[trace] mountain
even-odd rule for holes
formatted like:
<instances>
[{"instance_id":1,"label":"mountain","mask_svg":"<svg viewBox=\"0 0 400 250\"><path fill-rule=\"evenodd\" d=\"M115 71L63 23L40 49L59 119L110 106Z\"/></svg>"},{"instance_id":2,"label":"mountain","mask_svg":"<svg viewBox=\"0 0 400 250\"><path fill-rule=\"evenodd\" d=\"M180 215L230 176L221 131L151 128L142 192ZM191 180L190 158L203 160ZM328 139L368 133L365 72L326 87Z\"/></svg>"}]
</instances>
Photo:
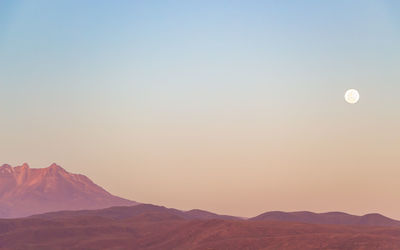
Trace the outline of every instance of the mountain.
<instances>
[{"instance_id":1,"label":"mountain","mask_svg":"<svg viewBox=\"0 0 400 250\"><path fill-rule=\"evenodd\" d=\"M193 219L215 219L232 220L241 220L241 218L227 215L221 215L217 214L202 210L196 209L195 209L185 212L186 216L187 216Z\"/></svg>"},{"instance_id":2,"label":"mountain","mask_svg":"<svg viewBox=\"0 0 400 250\"><path fill-rule=\"evenodd\" d=\"M316 213L304 211L302 212L289 212L273 211L271 212L267 212L249 219L255 221L276 221L295 222L317 224L324 224L347 225L377 226L396 226L400 227L400 221L394 220L379 214L369 214L361 216L352 215L340 212Z\"/></svg>"},{"instance_id":3,"label":"mountain","mask_svg":"<svg viewBox=\"0 0 400 250\"><path fill-rule=\"evenodd\" d=\"M126 206L136 205L137 203L113 195L94 183L84 175L69 173L57 164L53 164L47 168L37 169L32 169L26 164L15 167L5 164L0 167L0 218L10 218L27 216L35 214L61 210L97 209L115 206Z\"/></svg>"},{"instance_id":4,"label":"mountain","mask_svg":"<svg viewBox=\"0 0 400 250\"><path fill-rule=\"evenodd\" d=\"M89 249L117 249L172 250L228 249L232 250L247 249L351 249L355 250L376 249L397 249L400 245L400 227L383 227L340 225L325 225L263 220L259 221L251 220L242 220L208 219L208 213L202 218L197 218L204 213L194 211L195 217L191 216L194 212L184 212L159 206L142 204L137 206L127 207L116 207L98 210L74 211L57 212L16 219L0 219L0 249Z\"/></svg>"},{"instance_id":5,"label":"mountain","mask_svg":"<svg viewBox=\"0 0 400 250\"><path fill-rule=\"evenodd\" d=\"M181 219L192 220L214 219L229 220L241 220L240 218L231 216L224 215L220 215L213 213L201 210L197 210L183 211L171 208L167 208L163 206L158 206L150 204L138 204L140 205L130 206L113 207L97 210L68 211L61 211L45 213L44 214L32 215L31 218L52 219L58 218L58 219L62 218L66 219L74 217L81 217L85 216L98 217L121 220L143 215L148 214L159 214L169 214Z\"/></svg>"}]
</instances>

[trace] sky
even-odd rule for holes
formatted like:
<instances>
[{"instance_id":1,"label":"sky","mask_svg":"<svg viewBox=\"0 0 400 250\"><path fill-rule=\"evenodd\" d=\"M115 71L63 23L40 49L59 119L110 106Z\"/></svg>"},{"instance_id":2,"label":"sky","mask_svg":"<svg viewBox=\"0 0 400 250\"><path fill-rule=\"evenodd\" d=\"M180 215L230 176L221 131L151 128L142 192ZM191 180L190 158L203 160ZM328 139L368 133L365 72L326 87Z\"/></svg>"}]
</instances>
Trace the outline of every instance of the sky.
<instances>
[{"instance_id":1,"label":"sky","mask_svg":"<svg viewBox=\"0 0 400 250\"><path fill-rule=\"evenodd\" d=\"M239 216L254 216L270 210L290 211L307 210L316 212L341 211L360 215L377 212L400 220L400 203L398 195L400 188L400 3L396 1L162 1L49 1L0 1L0 164L20 165L26 161L33 168L47 167L54 161L70 172L84 174L113 194L137 201L186 210L195 208ZM352 105L345 102L343 97L346 89L357 88L361 97L359 103Z\"/></svg>"}]
</instances>

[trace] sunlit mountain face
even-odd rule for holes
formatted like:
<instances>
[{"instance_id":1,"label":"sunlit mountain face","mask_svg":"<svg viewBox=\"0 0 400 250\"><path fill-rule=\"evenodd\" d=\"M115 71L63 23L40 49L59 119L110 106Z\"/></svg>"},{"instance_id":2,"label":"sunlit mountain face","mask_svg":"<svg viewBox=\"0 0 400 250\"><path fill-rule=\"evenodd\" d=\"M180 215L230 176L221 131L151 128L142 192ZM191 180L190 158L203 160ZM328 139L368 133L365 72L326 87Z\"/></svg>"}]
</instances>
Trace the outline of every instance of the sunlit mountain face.
<instances>
[{"instance_id":1,"label":"sunlit mountain face","mask_svg":"<svg viewBox=\"0 0 400 250\"><path fill-rule=\"evenodd\" d=\"M58 165L54 164L46 168L38 169L32 169L26 164L15 167L6 164L0 167L0 217L5 218L26 216L38 213L61 210L94 209L122 205L135 205L136 203L113 195L94 183L84 175L78 174L73 174L68 172Z\"/></svg>"}]
</instances>

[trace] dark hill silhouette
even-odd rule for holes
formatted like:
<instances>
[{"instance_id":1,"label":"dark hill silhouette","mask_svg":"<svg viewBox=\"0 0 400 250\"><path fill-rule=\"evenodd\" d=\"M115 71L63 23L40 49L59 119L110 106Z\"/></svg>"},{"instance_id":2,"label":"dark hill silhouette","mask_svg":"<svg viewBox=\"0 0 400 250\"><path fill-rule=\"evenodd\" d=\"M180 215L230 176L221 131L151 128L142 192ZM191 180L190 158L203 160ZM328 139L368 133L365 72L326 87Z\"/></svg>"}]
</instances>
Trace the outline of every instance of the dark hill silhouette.
<instances>
[{"instance_id":1,"label":"dark hill silhouette","mask_svg":"<svg viewBox=\"0 0 400 250\"><path fill-rule=\"evenodd\" d=\"M224 215L220 215L205 211L199 210L192 210L185 212L185 211L148 204L141 204L133 206L128 206L114 207L98 210L65 211L52 212L43 214L35 215L31 216L31 218L53 219L58 218L68 218L80 216L95 216L119 220L124 219L128 219L137 216L141 216L145 214L166 214L173 215L177 218L184 219L215 219L234 220L238 220L239 218L231 216Z\"/></svg>"},{"instance_id":2,"label":"dark hill silhouette","mask_svg":"<svg viewBox=\"0 0 400 250\"><path fill-rule=\"evenodd\" d=\"M400 221L394 220L379 214L369 214L362 216L351 215L346 213L340 212L316 213L309 212L305 211L299 212L289 212L274 211L270 212L267 212L249 219L255 221L263 221L267 220L274 221L299 222L303 223L320 224L352 225L375 226L400 226Z\"/></svg>"}]
</instances>

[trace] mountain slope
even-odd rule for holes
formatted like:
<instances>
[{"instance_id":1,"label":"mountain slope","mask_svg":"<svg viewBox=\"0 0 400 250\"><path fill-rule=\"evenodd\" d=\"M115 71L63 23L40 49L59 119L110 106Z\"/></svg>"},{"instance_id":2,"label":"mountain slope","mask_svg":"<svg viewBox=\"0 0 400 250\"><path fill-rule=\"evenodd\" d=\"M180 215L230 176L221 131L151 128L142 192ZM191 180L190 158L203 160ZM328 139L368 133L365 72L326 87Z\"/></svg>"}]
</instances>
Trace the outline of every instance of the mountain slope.
<instances>
[{"instance_id":1,"label":"mountain slope","mask_svg":"<svg viewBox=\"0 0 400 250\"><path fill-rule=\"evenodd\" d=\"M303 223L320 224L352 225L375 226L400 226L400 221L394 220L379 214L369 214L361 216L352 215L340 212L317 213L307 212L289 212L274 211L270 212L267 212L250 219L248 220L259 221L267 221L265 220L274 221L297 222Z\"/></svg>"},{"instance_id":2,"label":"mountain slope","mask_svg":"<svg viewBox=\"0 0 400 250\"><path fill-rule=\"evenodd\" d=\"M72 174L55 164L43 169L31 169L26 163L21 166L13 167L9 165L4 165L0 167L0 218L6 218L21 217L39 213L62 210L100 209L113 206L134 205L138 203L112 195L83 175L77 174Z\"/></svg>"},{"instance_id":3,"label":"mountain slope","mask_svg":"<svg viewBox=\"0 0 400 250\"><path fill-rule=\"evenodd\" d=\"M199 210L181 211L181 210L148 204L138 204L140 205L131 206L113 207L97 210L66 211L53 212L35 215L32 215L31 218L52 219L68 219L74 217L90 216L95 217L100 217L104 218L121 220L125 219L129 219L136 216L158 215L163 214L167 214L173 216L176 218L190 220L214 219L229 220L242 220L236 217L224 215L220 215L205 211Z\"/></svg>"},{"instance_id":4,"label":"mountain slope","mask_svg":"<svg viewBox=\"0 0 400 250\"><path fill-rule=\"evenodd\" d=\"M187 216L193 219L215 219L232 220L240 220L240 218L232 216L226 215L221 215L217 214L202 210L196 209L192 209L194 210L187 211L185 212L186 216Z\"/></svg>"}]
</instances>

